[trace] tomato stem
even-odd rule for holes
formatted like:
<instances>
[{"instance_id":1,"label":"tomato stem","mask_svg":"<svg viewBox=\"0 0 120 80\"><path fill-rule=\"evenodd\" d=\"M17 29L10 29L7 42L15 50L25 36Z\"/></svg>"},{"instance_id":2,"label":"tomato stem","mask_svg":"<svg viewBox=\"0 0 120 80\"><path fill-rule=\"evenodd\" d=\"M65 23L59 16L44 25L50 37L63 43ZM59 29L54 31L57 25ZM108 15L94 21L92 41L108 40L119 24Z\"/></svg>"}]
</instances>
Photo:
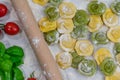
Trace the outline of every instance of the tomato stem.
<instances>
[{"instance_id":1,"label":"tomato stem","mask_svg":"<svg viewBox=\"0 0 120 80\"><path fill-rule=\"evenodd\" d=\"M33 71L30 76L30 78L34 78L34 72L36 71Z\"/></svg>"},{"instance_id":2,"label":"tomato stem","mask_svg":"<svg viewBox=\"0 0 120 80\"><path fill-rule=\"evenodd\" d=\"M5 25L4 24L0 24L0 30L3 30Z\"/></svg>"}]
</instances>

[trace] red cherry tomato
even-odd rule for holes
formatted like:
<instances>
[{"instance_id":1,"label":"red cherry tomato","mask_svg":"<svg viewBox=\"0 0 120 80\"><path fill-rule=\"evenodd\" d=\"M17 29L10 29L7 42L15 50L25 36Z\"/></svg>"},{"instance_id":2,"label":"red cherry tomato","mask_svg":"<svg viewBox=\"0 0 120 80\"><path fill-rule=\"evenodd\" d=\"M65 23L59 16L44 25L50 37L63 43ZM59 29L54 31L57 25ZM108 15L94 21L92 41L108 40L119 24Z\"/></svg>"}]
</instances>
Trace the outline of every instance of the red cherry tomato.
<instances>
[{"instance_id":1,"label":"red cherry tomato","mask_svg":"<svg viewBox=\"0 0 120 80\"><path fill-rule=\"evenodd\" d=\"M6 15L8 10L6 6L4 4L0 3L0 17L2 17Z\"/></svg>"},{"instance_id":2,"label":"red cherry tomato","mask_svg":"<svg viewBox=\"0 0 120 80\"><path fill-rule=\"evenodd\" d=\"M9 35L17 35L15 34L19 33L20 29L18 25L16 23L12 22L8 22L5 26L4 29L5 33Z\"/></svg>"},{"instance_id":3,"label":"red cherry tomato","mask_svg":"<svg viewBox=\"0 0 120 80\"><path fill-rule=\"evenodd\" d=\"M29 78L26 80L36 80L36 78Z\"/></svg>"}]
</instances>

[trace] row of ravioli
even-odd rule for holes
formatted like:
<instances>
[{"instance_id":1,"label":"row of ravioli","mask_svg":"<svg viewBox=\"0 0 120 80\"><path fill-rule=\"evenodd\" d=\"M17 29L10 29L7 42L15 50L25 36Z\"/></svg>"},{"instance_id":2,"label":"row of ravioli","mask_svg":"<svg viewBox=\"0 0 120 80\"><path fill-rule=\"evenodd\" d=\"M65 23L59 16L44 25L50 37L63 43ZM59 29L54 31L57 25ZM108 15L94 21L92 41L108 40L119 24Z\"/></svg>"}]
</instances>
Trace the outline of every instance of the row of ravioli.
<instances>
[{"instance_id":1,"label":"row of ravioli","mask_svg":"<svg viewBox=\"0 0 120 80\"><path fill-rule=\"evenodd\" d=\"M102 2L94 1L90 1L87 6L87 11L80 9L79 11L74 4L70 2L65 2L62 0L34 0L32 1L41 5L47 5L44 11L47 17L43 17L39 22L40 29L44 34L45 39L49 46L50 45L55 44L59 44L61 48L65 52L61 52L56 55L56 61L60 67L60 68L65 69L72 67L76 69L81 74L87 76L93 76L96 72L99 69L105 76L105 80L120 80L119 75L120 77L120 72L117 72L117 68L118 66L116 62L120 62L120 35L119 17L120 13L120 2L118 1L113 2L110 6L110 8L107 8L105 4ZM111 43L111 42L114 43L114 52L113 50L114 55L113 56L109 49L105 48L104 47L103 49L104 45ZM95 53L94 51L95 47L94 45L103 45L103 47L98 49ZM89 59L88 57L92 55L94 59ZM105 31L100 29L103 29L106 28L108 29Z\"/></svg>"}]
</instances>

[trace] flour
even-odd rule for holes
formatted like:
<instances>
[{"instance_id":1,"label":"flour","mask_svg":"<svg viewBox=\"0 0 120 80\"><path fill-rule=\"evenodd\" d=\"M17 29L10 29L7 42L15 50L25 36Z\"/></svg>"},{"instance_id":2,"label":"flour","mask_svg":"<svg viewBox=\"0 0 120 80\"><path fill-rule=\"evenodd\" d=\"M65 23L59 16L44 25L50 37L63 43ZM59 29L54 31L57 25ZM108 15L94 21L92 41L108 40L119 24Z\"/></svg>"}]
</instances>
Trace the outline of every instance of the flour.
<instances>
[{"instance_id":1,"label":"flour","mask_svg":"<svg viewBox=\"0 0 120 80\"><path fill-rule=\"evenodd\" d=\"M61 72L61 73L64 79L62 80L82 80L80 79L85 80L104 80L104 76L100 74L102 73L98 70L95 75L91 77L87 77L80 74L77 70L72 68L69 68L65 70L61 70L60 68ZM29 3L33 13L35 17L36 21L38 21L43 17L45 16L44 11L45 7L43 7L39 5L33 3L32 0L28 0ZM65 2L71 2L76 5L77 9L82 9L87 11L87 4L90 3L88 2L93 0L62 0ZM58 52L62 51L59 46L60 45L55 46L57 45L53 45L51 46L50 44L49 48L50 48L53 55L54 57ZM98 48L102 47L105 47L109 49L111 52L112 54L113 48L113 43L110 43L103 46L99 45L96 47L95 45L95 52ZM100 4L100 1L104 2L107 6L108 7L110 6L108 5L112 4L110 3L116 0L98 0ZM108 30L109 29L105 26L103 26L100 30L100 31L104 31L103 32ZM69 11L69 9L65 7L62 9L64 12ZM67 29L64 29L64 24L62 25L63 27L61 27L65 30L61 31L59 32L63 32ZM64 40L69 40L66 38L64 38ZM96 25L99 26L101 25ZM60 22L62 22L61 20ZM88 36L89 38L89 35Z\"/></svg>"}]
</instances>

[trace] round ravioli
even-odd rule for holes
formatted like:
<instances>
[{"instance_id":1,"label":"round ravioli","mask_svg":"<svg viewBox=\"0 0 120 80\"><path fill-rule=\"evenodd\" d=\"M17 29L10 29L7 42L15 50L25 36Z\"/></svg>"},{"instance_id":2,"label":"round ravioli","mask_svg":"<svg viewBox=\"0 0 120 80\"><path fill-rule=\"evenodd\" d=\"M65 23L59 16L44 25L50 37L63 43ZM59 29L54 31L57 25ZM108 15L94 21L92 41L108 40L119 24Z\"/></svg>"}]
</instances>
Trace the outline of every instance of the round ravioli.
<instances>
[{"instance_id":1,"label":"round ravioli","mask_svg":"<svg viewBox=\"0 0 120 80\"><path fill-rule=\"evenodd\" d=\"M94 44L107 44L109 41L105 32L99 31L101 32L96 32L92 33L91 38Z\"/></svg>"},{"instance_id":2,"label":"round ravioli","mask_svg":"<svg viewBox=\"0 0 120 80\"><path fill-rule=\"evenodd\" d=\"M59 12L55 6L47 6L45 10L45 12L49 21L54 21L58 19L59 17Z\"/></svg>"},{"instance_id":3,"label":"round ravioli","mask_svg":"<svg viewBox=\"0 0 120 80\"><path fill-rule=\"evenodd\" d=\"M109 57L105 58L100 64L100 69L102 73L106 76L110 76L114 74L116 70L117 66L113 58Z\"/></svg>"},{"instance_id":4,"label":"round ravioli","mask_svg":"<svg viewBox=\"0 0 120 80\"><path fill-rule=\"evenodd\" d=\"M94 56L96 61L98 65L106 58L108 57L112 57L112 56L109 50L105 48L101 48L97 50Z\"/></svg>"},{"instance_id":5,"label":"round ravioli","mask_svg":"<svg viewBox=\"0 0 120 80\"><path fill-rule=\"evenodd\" d=\"M72 62L72 55L70 53L66 52L63 52L56 55L56 60L59 66L63 69L65 69L71 66Z\"/></svg>"},{"instance_id":6,"label":"round ravioli","mask_svg":"<svg viewBox=\"0 0 120 80\"><path fill-rule=\"evenodd\" d=\"M119 20L117 15L112 12L111 9L107 9L105 13L104 13L102 17L105 24L109 27L113 27L117 25Z\"/></svg>"},{"instance_id":7,"label":"round ravioli","mask_svg":"<svg viewBox=\"0 0 120 80\"><path fill-rule=\"evenodd\" d=\"M73 21L75 26L87 25L89 21L89 16L85 10L77 10L77 11L74 17L73 16Z\"/></svg>"},{"instance_id":8,"label":"round ravioli","mask_svg":"<svg viewBox=\"0 0 120 80\"><path fill-rule=\"evenodd\" d=\"M61 34L60 41L60 45L63 50L68 51L73 51L76 41L76 40L72 38L70 34L63 34L62 36Z\"/></svg>"},{"instance_id":9,"label":"round ravioli","mask_svg":"<svg viewBox=\"0 0 120 80\"><path fill-rule=\"evenodd\" d=\"M97 15L101 15L105 12L106 8L106 5L103 3L97 0L92 0L88 5L88 10L90 14Z\"/></svg>"},{"instance_id":10,"label":"round ravioli","mask_svg":"<svg viewBox=\"0 0 120 80\"><path fill-rule=\"evenodd\" d=\"M94 47L93 46L90 41L86 40L80 40L76 42L75 49L78 54L78 55L83 56L88 56L92 55Z\"/></svg>"},{"instance_id":11,"label":"round ravioli","mask_svg":"<svg viewBox=\"0 0 120 80\"><path fill-rule=\"evenodd\" d=\"M97 15L91 15L90 17L90 21L88 25L89 25L88 28L90 32L95 32L99 30L103 25L103 23L101 17Z\"/></svg>"},{"instance_id":12,"label":"round ravioli","mask_svg":"<svg viewBox=\"0 0 120 80\"><path fill-rule=\"evenodd\" d=\"M120 15L120 1L118 0L114 1L111 5L111 8L112 10L115 14Z\"/></svg>"},{"instance_id":13,"label":"round ravioli","mask_svg":"<svg viewBox=\"0 0 120 80\"><path fill-rule=\"evenodd\" d=\"M111 76L107 76L106 75L105 80L120 80L120 72L116 72Z\"/></svg>"},{"instance_id":14,"label":"round ravioli","mask_svg":"<svg viewBox=\"0 0 120 80\"><path fill-rule=\"evenodd\" d=\"M39 21L40 30L43 32L46 32L51 31L56 29L57 27L56 21L53 21L51 22L45 17L43 18Z\"/></svg>"},{"instance_id":15,"label":"round ravioli","mask_svg":"<svg viewBox=\"0 0 120 80\"><path fill-rule=\"evenodd\" d=\"M95 61L89 59L85 59L81 61L78 66L78 71L82 74L86 76L93 76L96 72L97 67L95 66L97 66Z\"/></svg>"},{"instance_id":16,"label":"round ravioli","mask_svg":"<svg viewBox=\"0 0 120 80\"><path fill-rule=\"evenodd\" d=\"M60 34L61 33L69 33L73 31L74 25L72 19L65 19L61 18L57 21L57 25L58 27L57 28Z\"/></svg>"},{"instance_id":17,"label":"round ravioli","mask_svg":"<svg viewBox=\"0 0 120 80\"><path fill-rule=\"evenodd\" d=\"M39 4L43 6L48 3L49 0L33 0L34 3Z\"/></svg>"},{"instance_id":18,"label":"round ravioli","mask_svg":"<svg viewBox=\"0 0 120 80\"><path fill-rule=\"evenodd\" d=\"M120 42L120 26L117 27L111 28L110 28L107 33L108 38L113 42Z\"/></svg>"},{"instance_id":19,"label":"round ravioli","mask_svg":"<svg viewBox=\"0 0 120 80\"><path fill-rule=\"evenodd\" d=\"M52 43L57 43L58 42L59 34L56 30L52 30L54 31L51 31L44 33L44 37L46 41L49 45Z\"/></svg>"},{"instance_id":20,"label":"round ravioli","mask_svg":"<svg viewBox=\"0 0 120 80\"><path fill-rule=\"evenodd\" d=\"M81 25L76 27L75 27L71 33L71 36L76 39L84 38L87 37L88 33L88 29L87 26L83 25Z\"/></svg>"},{"instance_id":21,"label":"round ravioli","mask_svg":"<svg viewBox=\"0 0 120 80\"><path fill-rule=\"evenodd\" d=\"M59 7L60 15L62 18L73 18L76 12L76 7L73 3L69 2L65 2L61 3Z\"/></svg>"}]
</instances>

